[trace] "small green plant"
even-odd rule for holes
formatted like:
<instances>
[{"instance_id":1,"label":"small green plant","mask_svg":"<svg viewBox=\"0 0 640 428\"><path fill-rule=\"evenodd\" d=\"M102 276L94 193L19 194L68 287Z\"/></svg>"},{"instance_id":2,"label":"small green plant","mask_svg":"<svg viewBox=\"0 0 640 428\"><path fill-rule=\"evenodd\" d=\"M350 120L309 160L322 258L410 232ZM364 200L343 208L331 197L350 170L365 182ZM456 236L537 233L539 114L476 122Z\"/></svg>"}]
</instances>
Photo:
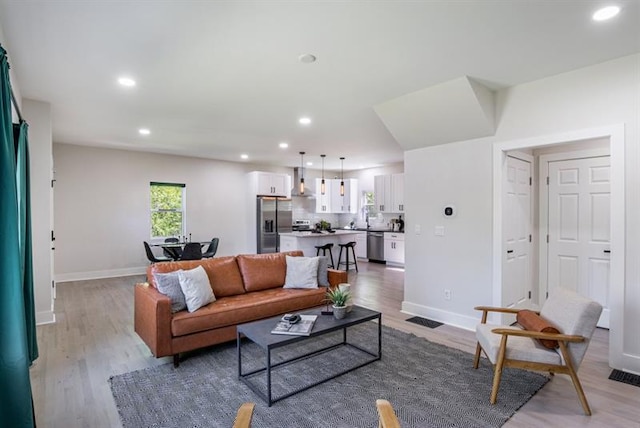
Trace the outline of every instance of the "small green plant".
<instances>
[{"instance_id":1,"label":"small green plant","mask_svg":"<svg viewBox=\"0 0 640 428\"><path fill-rule=\"evenodd\" d=\"M341 290L338 288L333 289L329 289L326 293L326 297L328 301L332 302L333 305L337 307L342 307L346 306L346 304L350 296L350 292Z\"/></svg>"}]
</instances>

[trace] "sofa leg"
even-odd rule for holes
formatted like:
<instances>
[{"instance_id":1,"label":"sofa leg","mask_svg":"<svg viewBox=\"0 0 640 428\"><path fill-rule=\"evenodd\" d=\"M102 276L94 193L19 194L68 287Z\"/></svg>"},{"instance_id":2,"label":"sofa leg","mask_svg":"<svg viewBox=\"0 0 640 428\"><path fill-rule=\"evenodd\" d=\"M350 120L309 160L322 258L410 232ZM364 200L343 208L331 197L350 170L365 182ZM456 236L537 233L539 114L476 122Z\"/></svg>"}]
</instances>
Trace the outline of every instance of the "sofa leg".
<instances>
[{"instance_id":1,"label":"sofa leg","mask_svg":"<svg viewBox=\"0 0 640 428\"><path fill-rule=\"evenodd\" d=\"M174 354L173 357L173 362L174 368L178 368L179 366L179 354Z\"/></svg>"}]
</instances>

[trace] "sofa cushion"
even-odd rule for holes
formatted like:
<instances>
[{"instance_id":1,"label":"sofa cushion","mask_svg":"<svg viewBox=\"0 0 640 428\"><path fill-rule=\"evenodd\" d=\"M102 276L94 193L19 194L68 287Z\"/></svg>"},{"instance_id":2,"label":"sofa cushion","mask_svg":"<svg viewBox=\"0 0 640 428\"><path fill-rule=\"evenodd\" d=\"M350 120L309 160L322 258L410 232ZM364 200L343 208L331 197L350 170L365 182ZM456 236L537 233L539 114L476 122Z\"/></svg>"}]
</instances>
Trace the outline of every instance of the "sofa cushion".
<instances>
[{"instance_id":1,"label":"sofa cushion","mask_svg":"<svg viewBox=\"0 0 640 428\"><path fill-rule=\"evenodd\" d=\"M198 266L203 266L209 278L209 281L216 297L221 297L245 293L244 292L243 280L237 265L235 256L222 257L189 261L180 261L151 264L147 271L148 282L157 289L157 285L153 277L155 273L165 273L182 269L187 270L193 269Z\"/></svg>"},{"instance_id":2,"label":"sofa cushion","mask_svg":"<svg viewBox=\"0 0 640 428\"><path fill-rule=\"evenodd\" d=\"M286 274L284 288L318 288L318 269L319 257L297 257L285 256L286 262Z\"/></svg>"},{"instance_id":3,"label":"sofa cushion","mask_svg":"<svg viewBox=\"0 0 640 428\"><path fill-rule=\"evenodd\" d=\"M171 323L171 332L174 337L186 335L239 324L321 305L324 301L326 288L304 289L285 289L280 287L245 294L220 298L192 313L185 311L178 312L173 317Z\"/></svg>"},{"instance_id":4,"label":"sofa cushion","mask_svg":"<svg viewBox=\"0 0 640 428\"><path fill-rule=\"evenodd\" d=\"M202 266L198 266L191 270L182 270L178 271L180 286L184 294L188 312L194 312L203 306L215 300L207 274Z\"/></svg>"},{"instance_id":5,"label":"sofa cushion","mask_svg":"<svg viewBox=\"0 0 640 428\"><path fill-rule=\"evenodd\" d=\"M279 287L283 286L285 282L286 268L285 253L272 253L270 254L241 255L237 256L237 262L243 279L245 291L250 292Z\"/></svg>"}]
</instances>

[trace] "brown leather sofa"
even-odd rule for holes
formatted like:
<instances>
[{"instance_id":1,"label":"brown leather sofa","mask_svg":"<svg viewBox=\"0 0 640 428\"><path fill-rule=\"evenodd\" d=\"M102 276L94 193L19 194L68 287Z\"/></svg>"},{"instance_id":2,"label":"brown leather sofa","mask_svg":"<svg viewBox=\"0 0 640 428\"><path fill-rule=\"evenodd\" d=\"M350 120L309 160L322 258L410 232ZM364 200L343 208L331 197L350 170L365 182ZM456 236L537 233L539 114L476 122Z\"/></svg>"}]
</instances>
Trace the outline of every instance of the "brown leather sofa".
<instances>
[{"instance_id":1,"label":"brown leather sofa","mask_svg":"<svg viewBox=\"0 0 640 428\"><path fill-rule=\"evenodd\" d=\"M134 301L134 329L156 357L173 356L174 366L178 366L180 353L236 339L236 325L285 313L318 306L324 303L326 288L308 289L283 288L286 274L286 256L302 256L302 250L283 253L232 256L191 261L164 262L150 265L147 270L148 283L135 284ZM155 289L154 273L164 273L182 269L193 269L199 265L203 266L209 278L216 300L192 313L184 310L172 314L170 299ZM347 272L329 269L328 276L330 285L334 286L347 281Z\"/></svg>"}]
</instances>

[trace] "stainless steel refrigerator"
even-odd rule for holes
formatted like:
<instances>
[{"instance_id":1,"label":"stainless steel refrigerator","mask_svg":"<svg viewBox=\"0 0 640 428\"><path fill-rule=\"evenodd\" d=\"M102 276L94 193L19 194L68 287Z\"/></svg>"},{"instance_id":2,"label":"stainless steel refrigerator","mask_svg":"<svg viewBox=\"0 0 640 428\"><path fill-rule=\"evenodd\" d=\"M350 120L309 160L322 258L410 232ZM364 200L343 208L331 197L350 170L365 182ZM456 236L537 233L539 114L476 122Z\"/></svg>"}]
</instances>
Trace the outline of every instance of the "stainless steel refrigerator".
<instances>
[{"instance_id":1,"label":"stainless steel refrigerator","mask_svg":"<svg viewBox=\"0 0 640 428\"><path fill-rule=\"evenodd\" d=\"M257 254L280 252L280 244L279 233L292 232L292 199L274 197L258 196L257 201Z\"/></svg>"}]
</instances>

